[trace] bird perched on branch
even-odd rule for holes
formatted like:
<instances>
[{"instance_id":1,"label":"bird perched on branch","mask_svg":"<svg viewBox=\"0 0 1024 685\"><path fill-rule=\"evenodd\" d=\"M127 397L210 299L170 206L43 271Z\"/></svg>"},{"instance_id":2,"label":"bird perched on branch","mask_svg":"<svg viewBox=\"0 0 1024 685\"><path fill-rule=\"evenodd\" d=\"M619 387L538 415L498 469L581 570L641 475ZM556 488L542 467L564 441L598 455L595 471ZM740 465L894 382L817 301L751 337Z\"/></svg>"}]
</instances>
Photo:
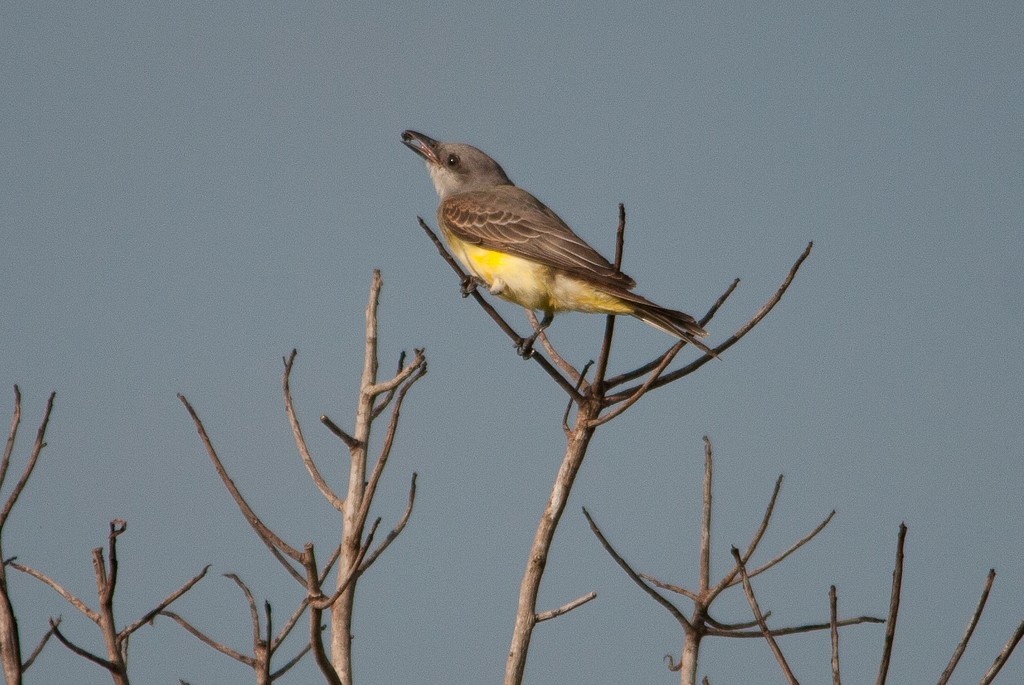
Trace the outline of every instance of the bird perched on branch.
<instances>
[{"instance_id":1,"label":"bird perched on branch","mask_svg":"<svg viewBox=\"0 0 1024 685\"><path fill-rule=\"evenodd\" d=\"M629 315L681 339L714 356L714 352L698 339L708 334L690 314L660 306L631 291L637 284L574 233L554 211L512 182L499 164L479 149L466 144L441 142L409 129L401 135L402 142L423 158L440 199L437 215L440 228L453 254L475 278L484 284L492 294L543 314L539 330L528 340L527 349L538 333L550 325L556 312L568 311Z\"/></svg>"}]
</instances>

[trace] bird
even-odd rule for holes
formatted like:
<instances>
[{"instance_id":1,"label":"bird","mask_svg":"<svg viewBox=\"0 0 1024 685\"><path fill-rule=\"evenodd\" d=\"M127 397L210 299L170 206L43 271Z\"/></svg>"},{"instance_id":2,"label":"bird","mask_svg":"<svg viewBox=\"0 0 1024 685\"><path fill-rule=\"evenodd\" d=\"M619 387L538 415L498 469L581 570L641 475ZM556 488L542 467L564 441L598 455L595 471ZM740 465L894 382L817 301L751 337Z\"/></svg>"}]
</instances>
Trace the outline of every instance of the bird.
<instances>
[{"instance_id":1,"label":"bird","mask_svg":"<svg viewBox=\"0 0 1024 685\"><path fill-rule=\"evenodd\" d=\"M478 282L483 284L495 296L543 314L539 327L525 345L527 352L536 337L551 324L556 313L570 311L631 316L684 341L715 357L716 353L698 339L708 334L691 315L661 306L632 291L637 284L577 235L556 213L530 193L514 184L499 164L480 149L464 143L441 142L419 132L408 129L401 134L402 142L424 159L440 202L437 211L439 227L452 253Z\"/></svg>"}]
</instances>

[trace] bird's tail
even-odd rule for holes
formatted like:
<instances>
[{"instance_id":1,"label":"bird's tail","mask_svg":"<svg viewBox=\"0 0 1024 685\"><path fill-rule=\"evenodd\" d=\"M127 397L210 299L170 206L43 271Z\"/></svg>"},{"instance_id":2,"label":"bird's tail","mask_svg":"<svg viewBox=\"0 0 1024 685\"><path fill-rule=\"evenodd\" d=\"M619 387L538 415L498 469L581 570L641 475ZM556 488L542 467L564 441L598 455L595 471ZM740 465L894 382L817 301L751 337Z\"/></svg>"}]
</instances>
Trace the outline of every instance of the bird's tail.
<instances>
[{"instance_id":1,"label":"bird's tail","mask_svg":"<svg viewBox=\"0 0 1024 685\"><path fill-rule=\"evenodd\" d=\"M717 353L698 339L707 336L707 331L691 316L683 312L662 307L631 293L636 299L630 303L634 305L632 316L650 325L691 344L710 356L717 358Z\"/></svg>"}]
</instances>

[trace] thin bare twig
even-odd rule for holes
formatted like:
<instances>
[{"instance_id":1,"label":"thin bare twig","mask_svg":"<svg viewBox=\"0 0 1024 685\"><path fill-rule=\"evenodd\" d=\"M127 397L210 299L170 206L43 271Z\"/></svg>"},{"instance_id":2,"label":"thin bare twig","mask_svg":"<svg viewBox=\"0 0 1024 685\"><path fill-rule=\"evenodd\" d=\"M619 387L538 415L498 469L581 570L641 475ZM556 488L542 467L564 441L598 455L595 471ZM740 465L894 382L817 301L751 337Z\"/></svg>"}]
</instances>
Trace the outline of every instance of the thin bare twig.
<instances>
[{"instance_id":1,"label":"thin bare twig","mask_svg":"<svg viewBox=\"0 0 1024 685\"><path fill-rule=\"evenodd\" d=\"M90 608L80 599L51 578L39 571L33 568L16 561L10 560L7 564L17 570L33 577L49 586L70 604L95 623L99 624L99 614Z\"/></svg>"},{"instance_id":2,"label":"thin bare twig","mask_svg":"<svg viewBox=\"0 0 1024 685\"><path fill-rule=\"evenodd\" d=\"M536 613L536 619L538 623L558 617L567 613L592 600L597 597L597 593L592 591L553 610Z\"/></svg>"},{"instance_id":3,"label":"thin bare twig","mask_svg":"<svg viewBox=\"0 0 1024 685\"><path fill-rule=\"evenodd\" d=\"M971 638L986 604L996 576L995 569L990 569L978 604L969 622L962 638L955 649L947 666L942 673L937 685L946 685L964 652Z\"/></svg>"},{"instance_id":4,"label":"thin bare twig","mask_svg":"<svg viewBox=\"0 0 1024 685\"><path fill-rule=\"evenodd\" d=\"M797 685L799 684L771 632L768 628L761 610L755 596L742 558L739 551L736 547L732 547L731 552L739 569L744 589L752 611L764 636L777 660L790 685Z\"/></svg>"},{"instance_id":5,"label":"thin bare twig","mask_svg":"<svg viewBox=\"0 0 1024 685\"><path fill-rule=\"evenodd\" d=\"M34 469L41 451L46 446L45 436L55 400L56 393L52 392L49 397L44 414L39 426L34 444L28 461L17 483L10 494L0 514L0 530L4 526L15 504L28 481ZM16 386L16 409L11 431L5 450L1 469L0 484L2 484L6 474L14 444L17 426L20 419L20 392Z\"/></svg>"},{"instance_id":6,"label":"thin bare twig","mask_svg":"<svg viewBox=\"0 0 1024 685\"><path fill-rule=\"evenodd\" d=\"M303 556L301 552L289 545L272 531L260 518L251 507L240 492L221 461L197 413L184 395L178 393L178 397L190 415L215 469L242 513L259 538L294 579L305 586L305 578L283 557L286 555L301 564Z\"/></svg>"},{"instance_id":7,"label":"thin bare twig","mask_svg":"<svg viewBox=\"0 0 1024 685\"><path fill-rule=\"evenodd\" d=\"M644 582L640 575L617 552L604 535L586 508L584 506L583 511L592 531L605 549L634 582L658 603L665 607L687 632L693 630L692 624L673 603L669 601Z\"/></svg>"},{"instance_id":8,"label":"thin bare twig","mask_svg":"<svg viewBox=\"0 0 1024 685\"><path fill-rule=\"evenodd\" d=\"M777 637L830 630L831 622L822 623L806 624L781 628L768 629L772 636ZM763 637L762 631L749 631L732 629L724 630L716 628L707 628L707 634L715 636L750 639ZM836 624L839 628L863 624L884 624L886 620L867 615L838 620ZM771 611L764 614L766 619L771 616Z\"/></svg>"},{"instance_id":9,"label":"thin bare twig","mask_svg":"<svg viewBox=\"0 0 1024 685\"><path fill-rule=\"evenodd\" d=\"M314 483L328 502L338 511L342 511L343 501L334 492L322 475L313 459L306 442L294 407L290 386L290 377L298 351L294 348L288 358L284 358L284 370L282 384L286 412L300 456Z\"/></svg>"},{"instance_id":10,"label":"thin bare twig","mask_svg":"<svg viewBox=\"0 0 1024 685\"><path fill-rule=\"evenodd\" d=\"M833 685L841 685L841 679L839 653L839 639L837 610L837 593L835 585L831 585L829 592L830 618L831 663L833 680Z\"/></svg>"},{"instance_id":11,"label":"thin bare twig","mask_svg":"<svg viewBox=\"0 0 1024 685\"><path fill-rule=\"evenodd\" d=\"M107 670L112 671L116 671L116 665L109 661L84 649L73 643L63 635L59 628L60 619L55 620L51 618L49 623L50 629L55 637L69 650L82 657L97 664Z\"/></svg>"},{"instance_id":12,"label":"thin bare twig","mask_svg":"<svg viewBox=\"0 0 1024 685\"><path fill-rule=\"evenodd\" d=\"M154 608L145 614L135 622L124 628L118 634L119 638L124 640L143 625L152 621L154 617L187 592L196 584L205 577L210 567L208 564L203 570L176 590L169 595Z\"/></svg>"},{"instance_id":13,"label":"thin bare twig","mask_svg":"<svg viewBox=\"0 0 1024 685\"><path fill-rule=\"evenodd\" d=\"M904 547L907 530L905 523L901 523L899 527L895 565L893 575L891 595L882 655L876 685L884 685L886 681L890 662L900 602L904 557Z\"/></svg>"},{"instance_id":14,"label":"thin bare twig","mask_svg":"<svg viewBox=\"0 0 1024 685\"><path fill-rule=\"evenodd\" d=\"M212 638L197 628L178 614L171 611L165 610L160 612L160 615L170 618L176 622L192 635L211 648L237 661L251 667L255 666L255 660L250 656L243 654Z\"/></svg>"},{"instance_id":15,"label":"thin bare twig","mask_svg":"<svg viewBox=\"0 0 1024 685\"><path fill-rule=\"evenodd\" d=\"M416 495L416 485L417 475L414 471L408 497L407 506L402 516L377 549L372 553L366 556L360 564L359 573L363 573L369 568L403 531L411 516Z\"/></svg>"},{"instance_id":16,"label":"thin bare twig","mask_svg":"<svg viewBox=\"0 0 1024 685\"><path fill-rule=\"evenodd\" d=\"M606 380L605 388L612 388L645 375L660 364L663 357L669 354L675 354L671 348L653 360L632 370L623 373ZM706 326L725 302L733 293L740 283L740 279L735 279L698 322L702 327Z\"/></svg>"},{"instance_id":17,"label":"thin bare twig","mask_svg":"<svg viewBox=\"0 0 1024 685\"><path fill-rule=\"evenodd\" d=\"M353 450L360 447L360 443L354 438L338 426L335 422L325 415L321 415L320 420L330 431L343 441L349 450Z\"/></svg>"},{"instance_id":18,"label":"thin bare twig","mask_svg":"<svg viewBox=\"0 0 1024 685\"><path fill-rule=\"evenodd\" d=\"M799 269L810 253L813 246L812 241L794 264L782 284L775 293L755 314L747 323L742 326L730 337L713 348L714 352L719 355L739 341L754 327L776 306L791 284ZM681 368L660 377L649 389L653 390L664 386L694 372L714 357L704 354L689 364ZM634 387L609 396L605 399L607 403L617 403L627 399L638 389Z\"/></svg>"},{"instance_id":19,"label":"thin bare twig","mask_svg":"<svg viewBox=\"0 0 1024 685\"><path fill-rule=\"evenodd\" d=\"M702 493L702 512L701 535L699 558L699 593L706 593L710 586L710 557L712 518L713 486L713 447L709 437L705 435L703 439L705 450L705 462Z\"/></svg>"},{"instance_id":20,"label":"thin bare twig","mask_svg":"<svg viewBox=\"0 0 1024 685\"><path fill-rule=\"evenodd\" d=\"M993 664L980 682L980 685L990 685L991 683L999 673L1014 650L1024 636L1024 621L1022 621L996 658Z\"/></svg>"}]
</instances>

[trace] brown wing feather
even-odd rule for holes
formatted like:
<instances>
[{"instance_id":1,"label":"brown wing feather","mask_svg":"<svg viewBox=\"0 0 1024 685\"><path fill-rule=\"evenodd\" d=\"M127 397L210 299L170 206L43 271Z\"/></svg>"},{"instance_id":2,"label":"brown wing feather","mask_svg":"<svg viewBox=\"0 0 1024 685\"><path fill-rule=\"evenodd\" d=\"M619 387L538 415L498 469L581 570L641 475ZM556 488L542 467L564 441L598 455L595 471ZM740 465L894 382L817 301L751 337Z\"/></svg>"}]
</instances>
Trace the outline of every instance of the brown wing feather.
<instances>
[{"instance_id":1,"label":"brown wing feather","mask_svg":"<svg viewBox=\"0 0 1024 685\"><path fill-rule=\"evenodd\" d=\"M509 185L457 194L449 197L440 204L438 212L440 222L459 239L481 247L522 257L560 270L589 282L628 289L635 287L633 279L617 271L611 263L574 233L555 213L527 192L515 186Z\"/></svg>"}]
</instances>

